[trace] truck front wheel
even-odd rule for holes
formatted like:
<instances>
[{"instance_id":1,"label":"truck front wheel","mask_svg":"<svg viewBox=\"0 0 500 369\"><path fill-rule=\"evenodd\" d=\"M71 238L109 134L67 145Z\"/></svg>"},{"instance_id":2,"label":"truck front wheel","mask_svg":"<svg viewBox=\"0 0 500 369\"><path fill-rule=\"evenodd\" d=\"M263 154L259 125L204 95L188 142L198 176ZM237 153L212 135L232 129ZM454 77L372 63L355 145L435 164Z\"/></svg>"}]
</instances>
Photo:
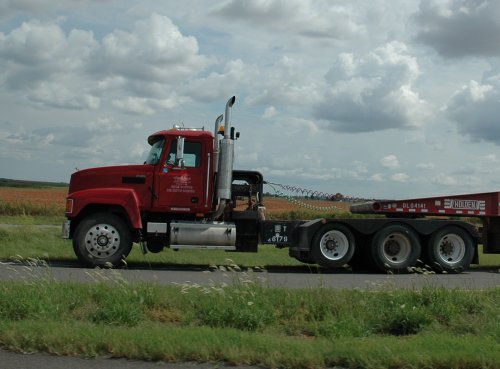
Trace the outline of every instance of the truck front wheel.
<instances>
[{"instance_id":1,"label":"truck front wheel","mask_svg":"<svg viewBox=\"0 0 500 369\"><path fill-rule=\"evenodd\" d=\"M80 222L75 231L73 239L73 246L75 254L81 262L88 266L109 266L111 267L119 265L128 255L131 249L132 245L131 233L123 220L119 217L113 214L107 213L96 213L88 216Z\"/></svg>"},{"instance_id":2,"label":"truck front wheel","mask_svg":"<svg viewBox=\"0 0 500 369\"><path fill-rule=\"evenodd\" d=\"M427 255L432 266L439 271L458 272L468 268L474 256L474 242L471 236L464 230L458 227L449 226L437 231L430 238L427 251Z\"/></svg>"},{"instance_id":3,"label":"truck front wheel","mask_svg":"<svg viewBox=\"0 0 500 369\"><path fill-rule=\"evenodd\" d=\"M332 268L342 267L342 266L350 262L355 250L355 243L353 234L347 227L341 224L331 223L333 224L326 224L314 235L312 242L311 251L312 259L321 266Z\"/></svg>"},{"instance_id":4,"label":"truck front wheel","mask_svg":"<svg viewBox=\"0 0 500 369\"><path fill-rule=\"evenodd\" d=\"M421 247L419 239L416 233L410 228L406 226L397 224L392 224L386 226L377 232L373 238L371 252L372 250L372 259L376 267L382 271L406 272L408 268L414 266L420 256L421 251Z\"/></svg>"}]
</instances>

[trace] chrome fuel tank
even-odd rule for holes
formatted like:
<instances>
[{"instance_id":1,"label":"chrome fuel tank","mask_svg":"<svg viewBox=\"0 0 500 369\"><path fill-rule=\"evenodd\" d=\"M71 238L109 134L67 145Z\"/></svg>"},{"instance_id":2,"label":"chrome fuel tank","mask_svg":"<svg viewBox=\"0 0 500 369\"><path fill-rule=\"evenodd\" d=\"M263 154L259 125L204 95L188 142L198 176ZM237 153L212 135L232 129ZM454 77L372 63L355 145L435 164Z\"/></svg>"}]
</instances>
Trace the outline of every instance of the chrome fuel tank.
<instances>
[{"instance_id":1,"label":"chrome fuel tank","mask_svg":"<svg viewBox=\"0 0 500 369\"><path fill-rule=\"evenodd\" d=\"M170 224L170 246L172 249L185 248L215 248L227 250L235 250L236 238L236 227L234 223L220 222L209 222L205 223L193 222L174 222Z\"/></svg>"}]
</instances>

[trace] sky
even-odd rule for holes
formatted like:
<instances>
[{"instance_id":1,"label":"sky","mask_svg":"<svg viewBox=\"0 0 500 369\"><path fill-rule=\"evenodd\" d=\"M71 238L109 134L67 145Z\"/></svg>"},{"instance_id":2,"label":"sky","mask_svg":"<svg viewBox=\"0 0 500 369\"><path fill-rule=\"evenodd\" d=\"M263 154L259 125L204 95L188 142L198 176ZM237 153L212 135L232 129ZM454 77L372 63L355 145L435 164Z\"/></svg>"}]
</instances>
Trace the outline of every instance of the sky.
<instances>
[{"instance_id":1,"label":"sky","mask_svg":"<svg viewBox=\"0 0 500 369\"><path fill-rule=\"evenodd\" d=\"M0 0L0 178L68 182L74 170L98 166L143 163L148 152L147 135L175 124L212 130L216 117L224 111L226 101L234 94L233 123L242 136L236 143L235 168L261 171L267 181L330 193L363 198L408 198L500 190L500 1L492 0L368 0L364 1L306 0L250 0L246 1L156 0Z\"/></svg>"}]
</instances>

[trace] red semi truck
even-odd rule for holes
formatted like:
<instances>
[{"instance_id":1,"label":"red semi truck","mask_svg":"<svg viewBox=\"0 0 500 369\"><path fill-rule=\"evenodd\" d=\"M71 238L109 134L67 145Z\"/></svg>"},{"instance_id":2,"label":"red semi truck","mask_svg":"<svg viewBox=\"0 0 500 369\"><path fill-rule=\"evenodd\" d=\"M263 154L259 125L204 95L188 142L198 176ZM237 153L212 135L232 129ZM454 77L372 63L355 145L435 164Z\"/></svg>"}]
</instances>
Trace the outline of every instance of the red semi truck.
<instances>
[{"instance_id":1,"label":"red semi truck","mask_svg":"<svg viewBox=\"0 0 500 369\"><path fill-rule=\"evenodd\" d=\"M82 263L88 266L118 265L128 256L134 242L140 243L144 252L161 252L165 247L178 250L191 248L251 252L257 252L259 244L273 244L279 247L288 247L290 256L307 263L315 263L327 268L336 268L344 265L368 262L381 271L406 272L422 259L438 271L462 271L478 261L477 245L480 238L477 228L466 222L448 219L450 215L482 218L484 252L500 254L500 193L455 196L397 201L382 201L352 206L351 211L355 213L385 214L385 217L350 219L320 219L305 221L266 220L263 199L264 178L258 171L233 170L234 145L240 134L231 125L231 111L236 97L232 97L226 104L225 115L217 117L213 132L202 129L175 127L149 135L150 152L144 164L92 168L72 173L66 205L66 220L63 225L63 238L72 238L75 254ZM245 199L246 207L236 207L237 200ZM423 217L428 215L447 216L441 219Z\"/></svg>"}]
</instances>

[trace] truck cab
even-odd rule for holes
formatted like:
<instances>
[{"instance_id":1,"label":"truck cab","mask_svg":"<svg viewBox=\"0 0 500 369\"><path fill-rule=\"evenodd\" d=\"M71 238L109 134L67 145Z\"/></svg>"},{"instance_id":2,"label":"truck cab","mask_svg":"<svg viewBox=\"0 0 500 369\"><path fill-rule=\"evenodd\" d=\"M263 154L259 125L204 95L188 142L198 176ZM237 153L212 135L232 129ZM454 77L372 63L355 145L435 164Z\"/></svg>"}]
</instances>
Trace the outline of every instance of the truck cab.
<instances>
[{"instance_id":1,"label":"truck cab","mask_svg":"<svg viewBox=\"0 0 500 369\"><path fill-rule=\"evenodd\" d=\"M170 130L157 132L149 137L148 141L152 146L145 165L153 165L153 176L151 196L151 211L156 211L164 213L179 213L196 218L204 218L213 211L214 191L214 166L212 160L214 152L214 136L211 132L200 130L187 130L176 127Z\"/></svg>"},{"instance_id":2,"label":"truck cab","mask_svg":"<svg viewBox=\"0 0 500 369\"><path fill-rule=\"evenodd\" d=\"M217 118L213 133L202 128L184 128L178 126L151 134L148 139L151 148L144 164L93 168L76 172L71 177L66 209L67 220L63 226L63 238L72 238L74 251L80 261L89 266L117 265L129 254L133 242L141 243L144 252L158 252L167 247L177 249L192 248L216 249L242 251L256 251L258 243L258 219L262 217L264 209L262 204L263 178L259 172L233 170L234 141L240 136L230 124L230 111L235 100L233 96L226 105L225 122L221 127L222 115ZM236 208L238 200L245 199L246 207Z\"/></svg>"}]
</instances>

